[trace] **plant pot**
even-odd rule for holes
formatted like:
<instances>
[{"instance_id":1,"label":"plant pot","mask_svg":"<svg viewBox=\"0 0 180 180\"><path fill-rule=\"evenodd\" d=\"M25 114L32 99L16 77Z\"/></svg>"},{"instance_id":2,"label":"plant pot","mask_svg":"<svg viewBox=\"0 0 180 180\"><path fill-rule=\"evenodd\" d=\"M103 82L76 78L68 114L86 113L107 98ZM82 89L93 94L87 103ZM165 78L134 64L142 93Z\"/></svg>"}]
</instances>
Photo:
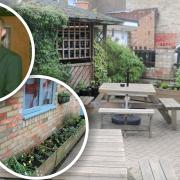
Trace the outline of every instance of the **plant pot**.
<instances>
[{"instance_id":1,"label":"plant pot","mask_svg":"<svg viewBox=\"0 0 180 180\"><path fill-rule=\"evenodd\" d=\"M58 102L59 104L63 104L70 101L70 96L59 96L58 98Z\"/></svg>"},{"instance_id":2,"label":"plant pot","mask_svg":"<svg viewBox=\"0 0 180 180\"><path fill-rule=\"evenodd\" d=\"M96 98L98 96L99 92L99 87L91 87L91 96L95 97Z\"/></svg>"},{"instance_id":3,"label":"plant pot","mask_svg":"<svg viewBox=\"0 0 180 180\"><path fill-rule=\"evenodd\" d=\"M79 140L81 138L85 131L85 126L80 126L75 135L73 135L66 140L52 155L38 168L37 169L35 174L37 175L35 176L41 176L50 175L53 171L62 161L67 156L74 146Z\"/></svg>"},{"instance_id":4,"label":"plant pot","mask_svg":"<svg viewBox=\"0 0 180 180\"><path fill-rule=\"evenodd\" d=\"M158 98L173 98L177 101L180 102L180 91L179 90L175 90L167 89L156 88L156 93Z\"/></svg>"},{"instance_id":5,"label":"plant pot","mask_svg":"<svg viewBox=\"0 0 180 180\"><path fill-rule=\"evenodd\" d=\"M79 92L79 96L91 96L91 87L88 87L84 89L80 89Z\"/></svg>"}]
</instances>

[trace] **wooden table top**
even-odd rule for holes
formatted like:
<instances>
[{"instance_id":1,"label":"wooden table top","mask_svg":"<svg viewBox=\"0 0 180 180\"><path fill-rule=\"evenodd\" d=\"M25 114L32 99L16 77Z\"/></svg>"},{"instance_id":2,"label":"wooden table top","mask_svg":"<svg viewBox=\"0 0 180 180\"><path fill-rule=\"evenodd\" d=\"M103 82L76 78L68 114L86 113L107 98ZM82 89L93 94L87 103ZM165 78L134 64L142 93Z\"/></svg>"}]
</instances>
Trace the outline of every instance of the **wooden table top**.
<instances>
[{"instance_id":1,"label":"wooden table top","mask_svg":"<svg viewBox=\"0 0 180 180\"><path fill-rule=\"evenodd\" d=\"M100 86L99 91L101 93L106 93L104 94L113 93L118 93L127 94L131 95L129 94L147 95L155 95L156 93L156 91L153 85L151 84L142 84L134 83L130 83L128 87L122 87L121 88L120 83L104 83Z\"/></svg>"}]
</instances>

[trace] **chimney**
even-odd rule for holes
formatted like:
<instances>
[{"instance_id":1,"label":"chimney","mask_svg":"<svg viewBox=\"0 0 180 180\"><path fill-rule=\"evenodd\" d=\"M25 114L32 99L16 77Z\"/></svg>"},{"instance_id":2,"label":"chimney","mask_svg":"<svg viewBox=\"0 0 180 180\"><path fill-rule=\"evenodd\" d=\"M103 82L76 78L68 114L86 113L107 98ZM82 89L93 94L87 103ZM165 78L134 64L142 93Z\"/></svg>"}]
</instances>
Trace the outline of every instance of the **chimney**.
<instances>
[{"instance_id":1,"label":"chimney","mask_svg":"<svg viewBox=\"0 0 180 180\"><path fill-rule=\"evenodd\" d=\"M76 7L87 10L89 9L89 2L79 1L77 2L76 3Z\"/></svg>"}]
</instances>

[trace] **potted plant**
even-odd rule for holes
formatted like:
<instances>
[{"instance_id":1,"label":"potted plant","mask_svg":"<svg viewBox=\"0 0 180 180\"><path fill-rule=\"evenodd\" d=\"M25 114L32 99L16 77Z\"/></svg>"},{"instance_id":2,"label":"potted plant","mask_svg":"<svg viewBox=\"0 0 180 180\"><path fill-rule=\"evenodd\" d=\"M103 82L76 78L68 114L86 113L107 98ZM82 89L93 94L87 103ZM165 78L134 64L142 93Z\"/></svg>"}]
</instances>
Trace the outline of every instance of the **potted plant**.
<instances>
[{"instance_id":1,"label":"potted plant","mask_svg":"<svg viewBox=\"0 0 180 180\"><path fill-rule=\"evenodd\" d=\"M99 92L99 83L94 80L95 81L91 81L91 96L96 97L98 96Z\"/></svg>"},{"instance_id":2,"label":"potted plant","mask_svg":"<svg viewBox=\"0 0 180 180\"><path fill-rule=\"evenodd\" d=\"M76 87L78 92L76 93L80 96L91 96L91 87L86 87L84 83L81 81L77 84L79 85Z\"/></svg>"},{"instance_id":3,"label":"potted plant","mask_svg":"<svg viewBox=\"0 0 180 180\"><path fill-rule=\"evenodd\" d=\"M61 92L63 93L59 93L58 96L58 102L59 104L63 104L70 101L70 94L67 92Z\"/></svg>"}]
</instances>

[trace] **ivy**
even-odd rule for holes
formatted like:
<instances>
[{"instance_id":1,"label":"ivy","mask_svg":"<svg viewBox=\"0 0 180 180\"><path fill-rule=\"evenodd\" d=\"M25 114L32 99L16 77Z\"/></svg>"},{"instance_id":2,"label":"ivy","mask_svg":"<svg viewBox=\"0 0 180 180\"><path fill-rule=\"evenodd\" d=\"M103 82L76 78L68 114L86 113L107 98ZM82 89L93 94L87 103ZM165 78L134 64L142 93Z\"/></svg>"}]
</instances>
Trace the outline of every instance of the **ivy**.
<instances>
[{"instance_id":1,"label":"ivy","mask_svg":"<svg viewBox=\"0 0 180 180\"><path fill-rule=\"evenodd\" d=\"M70 72L70 65L66 64L66 65L61 63L59 59L60 59L59 54L55 46L56 42L59 40L57 36L57 29L64 28L67 24L68 18L62 13L60 9L56 9L56 7L50 6L39 6L31 4L23 4L19 7L15 8L18 13L22 16L27 23L31 30L35 43L35 52L36 50L35 63L33 69L32 74L38 74L47 75L61 80L67 83L69 80L71 75Z\"/></svg>"}]
</instances>

